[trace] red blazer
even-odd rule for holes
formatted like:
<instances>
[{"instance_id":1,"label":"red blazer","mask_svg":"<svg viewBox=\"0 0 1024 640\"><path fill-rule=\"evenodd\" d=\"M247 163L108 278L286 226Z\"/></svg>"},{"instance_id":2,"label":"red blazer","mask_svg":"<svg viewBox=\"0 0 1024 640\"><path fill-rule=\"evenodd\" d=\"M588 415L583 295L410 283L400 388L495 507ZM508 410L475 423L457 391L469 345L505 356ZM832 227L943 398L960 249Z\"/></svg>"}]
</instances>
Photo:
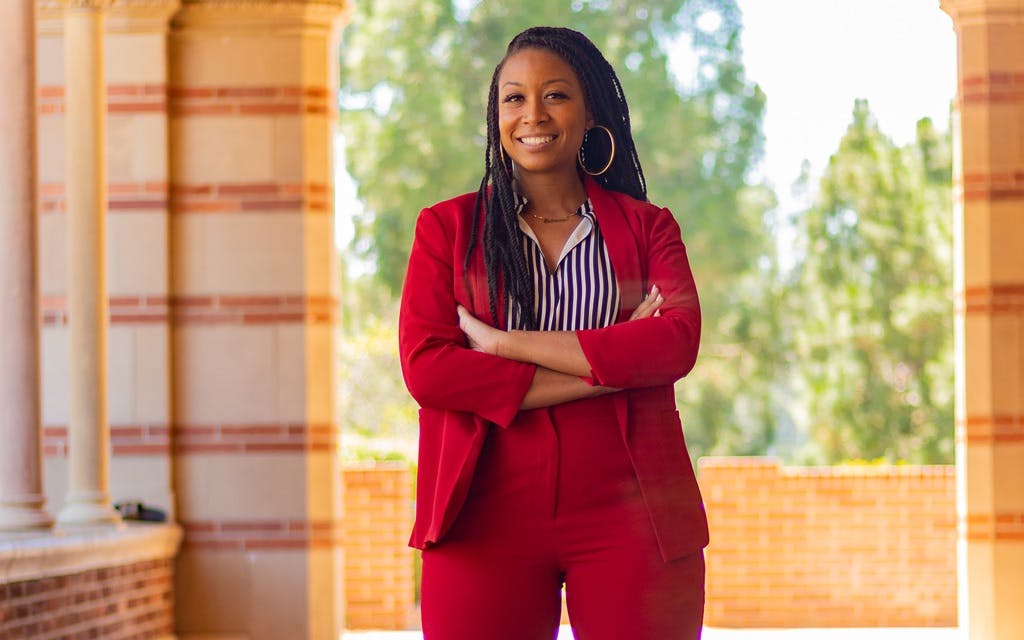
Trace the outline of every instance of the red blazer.
<instances>
[{"instance_id":1,"label":"red blazer","mask_svg":"<svg viewBox=\"0 0 1024 640\"><path fill-rule=\"evenodd\" d=\"M621 309L617 325L578 332L579 341L592 370L592 383L624 389L611 395L621 430L665 561L697 551L709 542L704 508L686 448L671 385L693 368L699 346L700 316L697 293L677 224L669 210L605 189L589 178L585 185L615 271L621 298ZM486 274L481 249L475 250L469 270L463 269L475 194L466 194L422 210L418 218L402 297L399 324L399 348L405 384L421 408L416 514L410 545L422 549L440 541L454 521L466 497L484 440L490 428L509 428L517 417L529 417L518 409L537 367L470 350L458 323L456 304L462 304L479 318L490 321ZM626 322L650 284L657 284L665 297L660 316Z\"/></svg>"}]
</instances>

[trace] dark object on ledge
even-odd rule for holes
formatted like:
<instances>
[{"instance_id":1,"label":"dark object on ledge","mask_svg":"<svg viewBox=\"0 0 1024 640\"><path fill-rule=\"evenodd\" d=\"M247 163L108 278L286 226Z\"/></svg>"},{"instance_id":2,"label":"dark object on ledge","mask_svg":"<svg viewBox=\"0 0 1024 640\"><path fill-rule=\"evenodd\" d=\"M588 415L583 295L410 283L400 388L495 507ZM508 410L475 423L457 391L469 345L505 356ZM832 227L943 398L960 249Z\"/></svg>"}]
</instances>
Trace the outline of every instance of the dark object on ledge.
<instances>
[{"instance_id":1,"label":"dark object on ledge","mask_svg":"<svg viewBox=\"0 0 1024 640\"><path fill-rule=\"evenodd\" d=\"M123 520L130 521L162 522L166 521L166 513L162 510L147 506L139 501L128 501L115 504L114 508L120 513Z\"/></svg>"}]
</instances>

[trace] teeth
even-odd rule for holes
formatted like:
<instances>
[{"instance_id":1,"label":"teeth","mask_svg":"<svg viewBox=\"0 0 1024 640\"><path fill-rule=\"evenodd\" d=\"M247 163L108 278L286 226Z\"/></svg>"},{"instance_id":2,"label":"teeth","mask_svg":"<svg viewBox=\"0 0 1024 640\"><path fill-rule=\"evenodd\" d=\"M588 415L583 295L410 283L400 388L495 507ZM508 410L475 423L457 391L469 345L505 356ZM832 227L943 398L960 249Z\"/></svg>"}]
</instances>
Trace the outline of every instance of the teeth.
<instances>
[{"instance_id":1,"label":"teeth","mask_svg":"<svg viewBox=\"0 0 1024 640\"><path fill-rule=\"evenodd\" d=\"M554 139L554 136L533 136L529 137L524 137L520 139L524 144L531 145L538 145L543 144L549 142Z\"/></svg>"}]
</instances>

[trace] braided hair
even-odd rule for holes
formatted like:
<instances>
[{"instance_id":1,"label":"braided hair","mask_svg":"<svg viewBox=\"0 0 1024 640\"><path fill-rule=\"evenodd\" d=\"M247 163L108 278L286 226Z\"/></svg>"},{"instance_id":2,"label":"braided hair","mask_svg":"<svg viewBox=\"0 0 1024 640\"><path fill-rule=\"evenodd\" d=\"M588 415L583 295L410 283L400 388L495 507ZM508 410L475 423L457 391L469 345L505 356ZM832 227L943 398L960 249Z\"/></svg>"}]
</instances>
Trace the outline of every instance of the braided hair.
<instances>
[{"instance_id":1,"label":"braided hair","mask_svg":"<svg viewBox=\"0 0 1024 640\"><path fill-rule=\"evenodd\" d=\"M545 49L556 54L572 67L582 86L585 103L596 124L607 127L615 138L617 151L610 167L596 179L604 188L624 193L639 200L647 201L646 184L631 132L628 108L623 90L615 71L597 47L583 34L567 28L534 27L521 32L509 43L505 56L495 68L490 85L486 115L487 133L484 173L475 199L471 232L465 262L467 271L478 239L479 210L484 210L483 248L488 287L489 307L494 325L498 325L497 308L498 282L504 283L505 303L517 305L519 317L526 328L537 329L537 322L532 302L534 298L533 281L522 249L519 226L516 218L517 204L507 158L501 144L497 112L498 78L506 61L513 55L525 49Z\"/></svg>"}]
</instances>

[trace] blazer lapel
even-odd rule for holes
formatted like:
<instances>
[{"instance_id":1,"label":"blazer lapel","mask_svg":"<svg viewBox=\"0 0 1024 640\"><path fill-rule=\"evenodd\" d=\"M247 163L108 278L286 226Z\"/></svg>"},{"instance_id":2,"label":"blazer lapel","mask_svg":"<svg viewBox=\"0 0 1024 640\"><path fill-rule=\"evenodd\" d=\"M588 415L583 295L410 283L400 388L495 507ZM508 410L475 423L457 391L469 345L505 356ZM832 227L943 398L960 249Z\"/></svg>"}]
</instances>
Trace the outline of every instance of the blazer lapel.
<instances>
[{"instance_id":1,"label":"blazer lapel","mask_svg":"<svg viewBox=\"0 0 1024 640\"><path fill-rule=\"evenodd\" d=\"M585 181L585 188L593 206L601 233L608 250L619 288L621 304L618 322L626 321L642 300L645 286L641 261L640 247L633 229L627 221L625 213L617 200L594 180L588 176Z\"/></svg>"},{"instance_id":2,"label":"blazer lapel","mask_svg":"<svg viewBox=\"0 0 1024 640\"><path fill-rule=\"evenodd\" d=\"M640 303L645 292L644 272L642 262L647 257L641 255L641 246L632 227L627 220L625 212L617 200L594 180L588 176L585 181L586 190L593 206L601 233L608 250L620 292L620 310L618 322L625 322ZM628 394L620 392L611 396L624 443L628 444L629 422Z\"/></svg>"}]
</instances>

